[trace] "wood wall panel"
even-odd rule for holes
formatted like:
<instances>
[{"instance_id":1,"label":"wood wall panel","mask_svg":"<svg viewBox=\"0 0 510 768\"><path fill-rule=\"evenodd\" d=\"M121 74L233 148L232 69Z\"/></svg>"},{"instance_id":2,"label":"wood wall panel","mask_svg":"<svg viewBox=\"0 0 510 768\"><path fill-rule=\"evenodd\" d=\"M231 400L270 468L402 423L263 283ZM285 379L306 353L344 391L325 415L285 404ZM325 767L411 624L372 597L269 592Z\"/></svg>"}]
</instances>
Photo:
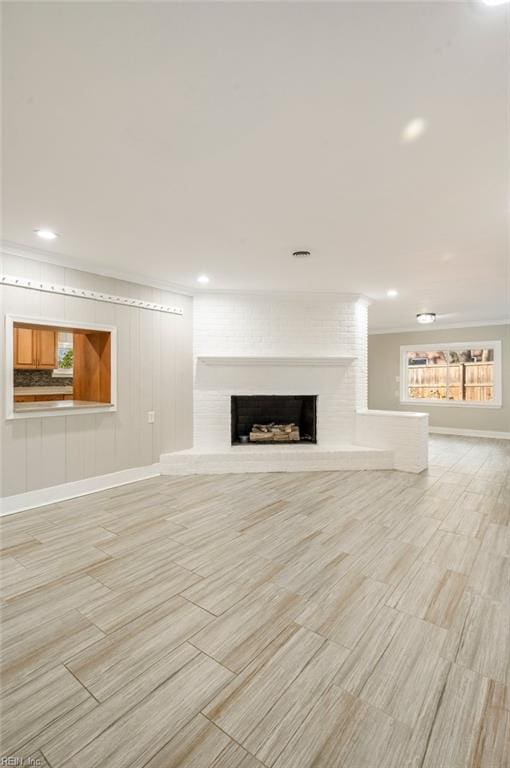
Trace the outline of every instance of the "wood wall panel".
<instances>
[{"instance_id":1,"label":"wood wall panel","mask_svg":"<svg viewBox=\"0 0 510 768\"><path fill-rule=\"evenodd\" d=\"M109 414L74 415L4 422L5 405L1 397L2 433L2 495L6 496L53 485L157 462L161 452L192 447L192 346L191 342L192 299L150 288L36 261L2 254L3 272L23 276L144 299L176 304L184 308L184 317L160 314L139 309L4 286L0 288L3 313L47 318L111 324L117 327L118 349L118 412ZM156 411L156 422L150 425L146 419L148 410ZM5 365L5 339L2 337L0 365Z\"/></svg>"},{"instance_id":2,"label":"wood wall panel","mask_svg":"<svg viewBox=\"0 0 510 768\"><path fill-rule=\"evenodd\" d=\"M111 382L111 334L107 332L97 332L85 331L74 333L73 382L73 392L75 400L81 400L104 403L112 403Z\"/></svg>"}]
</instances>

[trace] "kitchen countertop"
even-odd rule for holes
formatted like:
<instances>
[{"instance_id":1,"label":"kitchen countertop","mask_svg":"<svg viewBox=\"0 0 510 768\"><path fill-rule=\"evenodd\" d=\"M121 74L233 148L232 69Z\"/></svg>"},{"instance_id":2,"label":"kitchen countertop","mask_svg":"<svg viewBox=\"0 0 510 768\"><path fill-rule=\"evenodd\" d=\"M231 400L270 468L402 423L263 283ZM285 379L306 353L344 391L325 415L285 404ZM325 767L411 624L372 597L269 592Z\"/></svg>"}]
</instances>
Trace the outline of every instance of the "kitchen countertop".
<instances>
[{"instance_id":1,"label":"kitchen countertop","mask_svg":"<svg viewBox=\"0 0 510 768\"><path fill-rule=\"evenodd\" d=\"M14 396L28 396L57 395L61 394L66 395L73 394L73 386L38 386L26 387L23 386L14 388Z\"/></svg>"},{"instance_id":2,"label":"kitchen countertop","mask_svg":"<svg viewBox=\"0 0 510 768\"><path fill-rule=\"evenodd\" d=\"M99 408L97 407L111 408L111 403L96 402L92 401L72 400L63 400L61 401L46 401L19 403L15 403L14 408L14 413L28 412L40 410L40 411L57 410L74 410L82 408Z\"/></svg>"}]
</instances>

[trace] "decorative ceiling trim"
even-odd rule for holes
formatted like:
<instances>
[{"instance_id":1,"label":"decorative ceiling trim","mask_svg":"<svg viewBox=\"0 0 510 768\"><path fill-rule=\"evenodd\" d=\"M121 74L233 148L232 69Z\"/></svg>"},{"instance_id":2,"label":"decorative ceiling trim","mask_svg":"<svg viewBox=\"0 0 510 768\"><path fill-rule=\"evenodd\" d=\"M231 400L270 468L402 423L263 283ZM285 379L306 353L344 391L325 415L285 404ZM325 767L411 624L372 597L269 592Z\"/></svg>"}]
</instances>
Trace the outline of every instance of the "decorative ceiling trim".
<instances>
[{"instance_id":1,"label":"decorative ceiling trim","mask_svg":"<svg viewBox=\"0 0 510 768\"><path fill-rule=\"evenodd\" d=\"M447 323L435 323L432 325L421 325L417 323L413 326L407 326L398 328L380 329L369 330L367 335L387 335L407 333L424 332L432 333L436 331L446 331L452 329L456 329L480 327L506 325L510 325L510 318L508 319L501 319L489 321L478 321Z\"/></svg>"},{"instance_id":2,"label":"decorative ceiling trim","mask_svg":"<svg viewBox=\"0 0 510 768\"><path fill-rule=\"evenodd\" d=\"M153 311L174 314L182 316L184 312L182 308L126 297L120 296L106 292L94 291L77 287L59 285L54 283L7 275L0 275L0 285L39 291L47 293L62 295L72 298L86 299Z\"/></svg>"}]
</instances>

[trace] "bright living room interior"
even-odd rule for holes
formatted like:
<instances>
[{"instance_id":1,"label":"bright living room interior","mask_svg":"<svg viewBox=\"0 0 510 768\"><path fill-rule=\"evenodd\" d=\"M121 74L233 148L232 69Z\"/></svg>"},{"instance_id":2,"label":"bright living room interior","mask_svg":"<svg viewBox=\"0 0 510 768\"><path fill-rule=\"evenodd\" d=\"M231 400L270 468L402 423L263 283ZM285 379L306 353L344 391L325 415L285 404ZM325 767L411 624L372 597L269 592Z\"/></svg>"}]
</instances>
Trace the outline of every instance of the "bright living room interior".
<instances>
[{"instance_id":1,"label":"bright living room interior","mask_svg":"<svg viewBox=\"0 0 510 768\"><path fill-rule=\"evenodd\" d=\"M277 768L337 767L504 768L510 736L510 535L509 113L510 5L504 2L182 2L3 2L2 398L2 753L16 765Z\"/></svg>"}]
</instances>

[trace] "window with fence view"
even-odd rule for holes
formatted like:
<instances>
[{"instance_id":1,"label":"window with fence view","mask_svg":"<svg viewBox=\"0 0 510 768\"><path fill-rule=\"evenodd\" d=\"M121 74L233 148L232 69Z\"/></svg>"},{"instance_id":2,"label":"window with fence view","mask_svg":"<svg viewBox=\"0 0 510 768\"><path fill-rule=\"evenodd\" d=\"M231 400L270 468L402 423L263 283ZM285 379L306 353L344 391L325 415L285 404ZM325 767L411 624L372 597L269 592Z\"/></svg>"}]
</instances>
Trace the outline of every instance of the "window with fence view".
<instances>
[{"instance_id":1,"label":"window with fence view","mask_svg":"<svg viewBox=\"0 0 510 768\"><path fill-rule=\"evenodd\" d=\"M446 346L444 347L415 349L405 348L402 357L402 363L405 389L403 399L412 401L419 400L495 405L496 359L495 346L485 346L465 348Z\"/></svg>"}]
</instances>

